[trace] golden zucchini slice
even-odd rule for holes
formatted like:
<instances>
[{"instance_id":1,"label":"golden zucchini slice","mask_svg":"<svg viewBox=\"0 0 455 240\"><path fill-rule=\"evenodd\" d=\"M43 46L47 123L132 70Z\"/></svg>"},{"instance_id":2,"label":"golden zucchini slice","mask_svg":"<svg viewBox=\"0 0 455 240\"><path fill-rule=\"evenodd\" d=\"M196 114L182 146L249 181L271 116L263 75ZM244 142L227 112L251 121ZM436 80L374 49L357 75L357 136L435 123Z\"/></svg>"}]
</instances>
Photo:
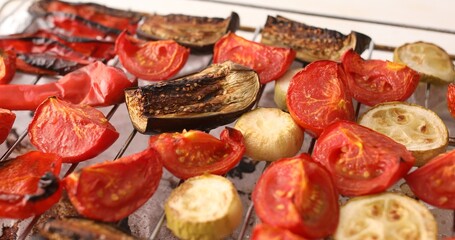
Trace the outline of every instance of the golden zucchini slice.
<instances>
[{"instance_id":1,"label":"golden zucchini slice","mask_svg":"<svg viewBox=\"0 0 455 240\"><path fill-rule=\"evenodd\" d=\"M165 212L167 223L167 227L180 239L209 240L218 239L222 239L228 236L235 230L242 220L243 208L237 191L233 184L227 179L217 175L207 174L188 179L171 193L165 204Z\"/></svg>"},{"instance_id":2,"label":"golden zucchini slice","mask_svg":"<svg viewBox=\"0 0 455 240\"><path fill-rule=\"evenodd\" d=\"M382 193L382 194L351 198L345 205L341 207L339 224L334 236L334 240L363 240L367 239L384 240L392 239L397 240L426 240L437 239L437 225L434 217L427 208L416 200L403 195L392 193Z\"/></svg>"},{"instance_id":3,"label":"golden zucchini slice","mask_svg":"<svg viewBox=\"0 0 455 240\"><path fill-rule=\"evenodd\" d=\"M420 41L413 43L408 43L396 48L394 52L394 61L400 63L404 64L421 74L421 81L443 84L455 81L455 74L454 65L448 53L443 49L435 44Z\"/></svg>"},{"instance_id":4,"label":"golden zucchini slice","mask_svg":"<svg viewBox=\"0 0 455 240\"><path fill-rule=\"evenodd\" d=\"M419 105L402 102L390 102L379 104L365 112L359 119L358 123L388 136L398 142L406 146L407 149L412 152L416 159L415 166L421 166L437 155L446 151L448 144L448 130L445 124L437 114L430 110Z\"/></svg>"},{"instance_id":5,"label":"golden zucchini slice","mask_svg":"<svg viewBox=\"0 0 455 240\"><path fill-rule=\"evenodd\" d=\"M243 114L237 121L233 127L243 133L246 151L245 155L257 161L274 161L282 158L295 156L301 148L304 140L304 131L295 123L290 114L283 111L277 108L259 108Z\"/></svg>"}]
</instances>

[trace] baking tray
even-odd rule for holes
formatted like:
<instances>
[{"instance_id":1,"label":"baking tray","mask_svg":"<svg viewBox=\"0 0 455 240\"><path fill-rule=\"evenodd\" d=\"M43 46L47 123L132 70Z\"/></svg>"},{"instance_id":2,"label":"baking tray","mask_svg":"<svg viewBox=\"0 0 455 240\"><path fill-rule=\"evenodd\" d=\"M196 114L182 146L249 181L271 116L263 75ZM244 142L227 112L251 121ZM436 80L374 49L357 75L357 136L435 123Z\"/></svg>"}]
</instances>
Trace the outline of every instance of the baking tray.
<instances>
[{"instance_id":1,"label":"baking tray","mask_svg":"<svg viewBox=\"0 0 455 240\"><path fill-rule=\"evenodd\" d=\"M176 239L165 226L165 221L163 207L165 200L172 190L180 181L165 170L159 188L148 202L125 220L133 235L145 239ZM111 147L96 158L74 165L65 164L62 173L106 160L111 160L143 150L147 147L148 136L136 133L130 122L125 104L110 107L100 108L108 117L120 134L120 137ZM227 177L233 181L239 192L245 211L242 225L227 239L249 239L253 226L259 222L254 212L250 197L256 181L266 167L265 162L255 163L250 159L244 158L239 166L229 173ZM8 34L26 31L36 27L36 21L27 13L27 9L32 1L20 0L5 1L0 8L0 35ZM408 101L422 105L435 111L444 121L452 133L455 128L454 122L447 110L445 99L446 86L437 86L421 83L414 94ZM31 149L26 130L31 119L32 113L27 111L16 111L17 117L7 143L0 145L0 161L23 153ZM439 209L429 206L431 212L435 215L438 222L440 238L455 235L453 211ZM30 239L31 228L37 219L31 218L23 221L0 219L0 226L18 226L18 239ZM191 55L188 62L178 75L184 75L202 69L210 63L211 55ZM43 77L26 74L18 73L12 83L42 84L51 81L55 81L55 78ZM251 40L259 41L261 29L241 20L242 26L237 33ZM275 107L273 100L273 83L268 83L258 104L259 107ZM361 55L365 58L370 58L375 53L380 53L394 50L391 46L376 44L372 41L367 50ZM361 22L363 20L344 17L317 14L309 12L296 12L288 11L287 13L327 19L336 19L344 21L356 21ZM315 140L307 134L301 152L310 152L314 144ZM227 2L216 1L234 8L239 7L257 9L258 5L247 5L234 2ZM387 27L412 28L417 26L389 24L385 23ZM399 181L390 191L402 192L400 186L404 183ZM211 130L211 134L218 137L224 126ZM357 115L369 108L357 103ZM278 9L268 8L267 10L287 16L283 11ZM118 61L115 59L108 64L119 66ZM453 149L454 143L452 138L448 149ZM436 29L419 29L423 31L432 32ZM381 22L366 22L374 25L381 24ZM294 66L302 66L302 63L295 62ZM140 81L140 85L146 85L146 81ZM193 4L190 0L182 4ZM161 13L180 13L174 11ZM449 31L448 34L455 34Z\"/></svg>"}]
</instances>

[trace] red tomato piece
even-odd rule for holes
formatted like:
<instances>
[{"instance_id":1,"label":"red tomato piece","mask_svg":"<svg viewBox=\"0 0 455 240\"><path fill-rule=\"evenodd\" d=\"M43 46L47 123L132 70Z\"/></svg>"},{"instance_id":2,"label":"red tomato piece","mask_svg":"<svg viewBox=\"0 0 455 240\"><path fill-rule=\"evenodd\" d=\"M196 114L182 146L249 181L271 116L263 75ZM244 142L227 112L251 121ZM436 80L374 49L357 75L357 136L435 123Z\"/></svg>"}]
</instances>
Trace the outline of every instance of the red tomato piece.
<instances>
[{"instance_id":1,"label":"red tomato piece","mask_svg":"<svg viewBox=\"0 0 455 240\"><path fill-rule=\"evenodd\" d=\"M16 70L16 62L15 64L16 59L16 55L14 51L9 50L5 51L1 49L0 50L0 84L8 84L13 78L15 74Z\"/></svg>"},{"instance_id":2,"label":"red tomato piece","mask_svg":"<svg viewBox=\"0 0 455 240\"><path fill-rule=\"evenodd\" d=\"M413 192L418 197L422 200L436 207L450 209L455 209L455 149L447 153L439 155L423 166L412 172L404 178L405 179Z\"/></svg>"},{"instance_id":3,"label":"red tomato piece","mask_svg":"<svg viewBox=\"0 0 455 240\"><path fill-rule=\"evenodd\" d=\"M38 149L44 152L55 153L62 157L64 162L69 162L74 163L90 159L98 155L105 150L115 142L120 135L100 111L87 105L77 105L52 97L46 100L38 107L32 120L29 126L29 135L31 143Z\"/></svg>"},{"instance_id":4,"label":"red tomato piece","mask_svg":"<svg viewBox=\"0 0 455 240\"><path fill-rule=\"evenodd\" d=\"M226 128L220 133L220 140L207 133L196 130L185 131L182 133L165 133L150 137L149 145L160 153L164 167L170 172L177 177L183 179L201 175L205 173L209 173L221 175L225 174L239 163L245 151L244 140L241 132L233 128Z\"/></svg>"},{"instance_id":5,"label":"red tomato piece","mask_svg":"<svg viewBox=\"0 0 455 240\"><path fill-rule=\"evenodd\" d=\"M77 172L74 172L64 179L63 183L68 193L70 200L80 214L92 219L111 222L120 220L126 217L143 205L153 194L157 190L162 173L162 167L159 154L153 149L147 149L141 152L121 158L115 161L99 163L86 167Z\"/></svg>"},{"instance_id":6,"label":"red tomato piece","mask_svg":"<svg viewBox=\"0 0 455 240\"><path fill-rule=\"evenodd\" d=\"M285 229L280 228L271 226L266 224L259 224L254 227L251 239L254 240L270 240L274 239L279 240L304 240L306 239L289 231Z\"/></svg>"},{"instance_id":7,"label":"red tomato piece","mask_svg":"<svg viewBox=\"0 0 455 240\"><path fill-rule=\"evenodd\" d=\"M0 218L7 218L22 219L41 214L48 209L60 199L61 193L61 188L58 180L54 178L54 185L42 192L43 189L38 186L41 178L45 175L58 176L61 169L61 158L54 154L43 153L37 151L33 151L7 161L5 164L0 166L0 200Z\"/></svg>"},{"instance_id":8,"label":"red tomato piece","mask_svg":"<svg viewBox=\"0 0 455 240\"><path fill-rule=\"evenodd\" d=\"M355 115L352 99L343 81L345 75L341 66L336 62L325 60L314 62L308 65L302 70L295 74L291 81L288 89L286 102L290 113L294 120L303 128L316 137L320 135L323 130L330 124L338 120L347 120L354 121Z\"/></svg>"},{"instance_id":9,"label":"red tomato piece","mask_svg":"<svg viewBox=\"0 0 455 240\"><path fill-rule=\"evenodd\" d=\"M267 168L259 179L252 194L252 199L255 207L256 213L263 223L289 230L304 237L311 238L320 238L328 236L334 233L338 224L339 214L338 195L328 172L312 160L310 156L306 154L302 154L296 157L282 159L274 162Z\"/></svg>"},{"instance_id":10,"label":"red tomato piece","mask_svg":"<svg viewBox=\"0 0 455 240\"><path fill-rule=\"evenodd\" d=\"M186 62L188 58L190 50L180 45L176 42L172 40L152 41L145 41L129 36L124 30L118 37L116 41L115 49L120 61L125 68L127 70L135 76L145 80L157 81L162 80L166 80L179 72Z\"/></svg>"},{"instance_id":11,"label":"red tomato piece","mask_svg":"<svg viewBox=\"0 0 455 240\"><path fill-rule=\"evenodd\" d=\"M213 63L220 63L229 60L253 69L259 74L261 84L263 84L279 78L286 72L294 60L296 55L296 52L290 48L274 47L247 40L231 32L230 32L217 41L214 47Z\"/></svg>"},{"instance_id":12,"label":"red tomato piece","mask_svg":"<svg viewBox=\"0 0 455 240\"><path fill-rule=\"evenodd\" d=\"M314 160L322 164L330 173L340 194L348 196L356 196L382 192L392 185L406 174L411 168L415 160L412 154L408 151L404 145L398 143L386 136L370 129L352 122L344 121L339 121L327 127L322 133L316 142L312 156Z\"/></svg>"},{"instance_id":13,"label":"red tomato piece","mask_svg":"<svg viewBox=\"0 0 455 240\"><path fill-rule=\"evenodd\" d=\"M0 108L0 144L2 144L6 139L14 123L16 117L15 113L9 110Z\"/></svg>"},{"instance_id":14,"label":"red tomato piece","mask_svg":"<svg viewBox=\"0 0 455 240\"><path fill-rule=\"evenodd\" d=\"M448 109L452 117L455 118L455 85L454 83L450 83L448 86L447 93L447 99Z\"/></svg>"},{"instance_id":15,"label":"red tomato piece","mask_svg":"<svg viewBox=\"0 0 455 240\"><path fill-rule=\"evenodd\" d=\"M402 64L380 60L365 60L361 58L361 56L351 49L344 54L342 58L342 64L345 70L347 77L347 85L349 90L355 99L360 102L369 106L373 106L380 103L392 101L404 101L412 95L418 85L420 78L419 73Z\"/></svg>"}]
</instances>

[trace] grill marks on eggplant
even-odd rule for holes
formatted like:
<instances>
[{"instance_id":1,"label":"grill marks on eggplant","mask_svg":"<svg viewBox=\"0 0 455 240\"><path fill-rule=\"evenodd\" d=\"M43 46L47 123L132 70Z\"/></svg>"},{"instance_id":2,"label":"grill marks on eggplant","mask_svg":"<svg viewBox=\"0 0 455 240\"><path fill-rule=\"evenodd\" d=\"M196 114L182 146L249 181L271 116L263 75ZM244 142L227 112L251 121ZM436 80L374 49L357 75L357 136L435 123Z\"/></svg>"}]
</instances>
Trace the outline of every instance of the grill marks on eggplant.
<instances>
[{"instance_id":1,"label":"grill marks on eggplant","mask_svg":"<svg viewBox=\"0 0 455 240\"><path fill-rule=\"evenodd\" d=\"M125 91L127 105L131 120L138 131L144 133L153 131L170 130L180 130L193 128L198 129L215 127L229 123L233 121L244 112L250 110L256 101L260 91L260 85L258 76L253 70L229 61L221 64L213 64L201 72L177 79L169 81L155 83L141 88L130 88Z\"/></svg>"}]
</instances>

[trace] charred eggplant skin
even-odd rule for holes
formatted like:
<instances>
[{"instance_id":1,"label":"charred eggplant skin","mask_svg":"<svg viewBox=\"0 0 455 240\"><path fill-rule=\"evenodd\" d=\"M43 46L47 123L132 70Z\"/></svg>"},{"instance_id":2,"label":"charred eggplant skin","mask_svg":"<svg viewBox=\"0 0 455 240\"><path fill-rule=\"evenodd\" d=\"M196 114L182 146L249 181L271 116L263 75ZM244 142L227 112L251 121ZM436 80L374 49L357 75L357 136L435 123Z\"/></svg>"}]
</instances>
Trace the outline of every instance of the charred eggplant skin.
<instances>
[{"instance_id":1,"label":"charred eggplant skin","mask_svg":"<svg viewBox=\"0 0 455 240\"><path fill-rule=\"evenodd\" d=\"M262 88L257 73L251 69L235 63L229 61L219 64L213 64L201 72L173 80L155 83L147 86L125 89L126 102L131 121L136 130L145 134L187 130L191 129L208 130L232 122L242 114L250 110L259 98Z\"/></svg>"},{"instance_id":2,"label":"charred eggplant skin","mask_svg":"<svg viewBox=\"0 0 455 240\"><path fill-rule=\"evenodd\" d=\"M102 223L96 221L75 217L71 218L54 219L49 221L38 227L39 235L35 235L33 239L38 239L59 240L64 239L85 240L108 239L117 240L115 239L129 240L133 240L138 239L130 235L119 230L110 224Z\"/></svg>"},{"instance_id":3,"label":"charred eggplant skin","mask_svg":"<svg viewBox=\"0 0 455 240\"><path fill-rule=\"evenodd\" d=\"M286 47L290 47L297 51L297 60L308 63L318 60L327 60L340 61L342 55L349 49L354 49L360 54L370 45L371 38L363 34L352 31L349 35L345 35L337 31L308 25L279 16L276 17L268 16L267 20L263 29L261 42L265 44L270 45Z\"/></svg>"},{"instance_id":4,"label":"charred eggplant skin","mask_svg":"<svg viewBox=\"0 0 455 240\"><path fill-rule=\"evenodd\" d=\"M214 18L194 16L179 14L160 15L156 14L146 16L142 24L140 24L137 30L137 35L141 38L149 40L174 40L180 44L191 49L191 53L196 54L207 54L212 52L215 42L228 32L234 32L240 27L240 19L238 13L232 12L230 16L224 19L222 18Z\"/></svg>"}]
</instances>

